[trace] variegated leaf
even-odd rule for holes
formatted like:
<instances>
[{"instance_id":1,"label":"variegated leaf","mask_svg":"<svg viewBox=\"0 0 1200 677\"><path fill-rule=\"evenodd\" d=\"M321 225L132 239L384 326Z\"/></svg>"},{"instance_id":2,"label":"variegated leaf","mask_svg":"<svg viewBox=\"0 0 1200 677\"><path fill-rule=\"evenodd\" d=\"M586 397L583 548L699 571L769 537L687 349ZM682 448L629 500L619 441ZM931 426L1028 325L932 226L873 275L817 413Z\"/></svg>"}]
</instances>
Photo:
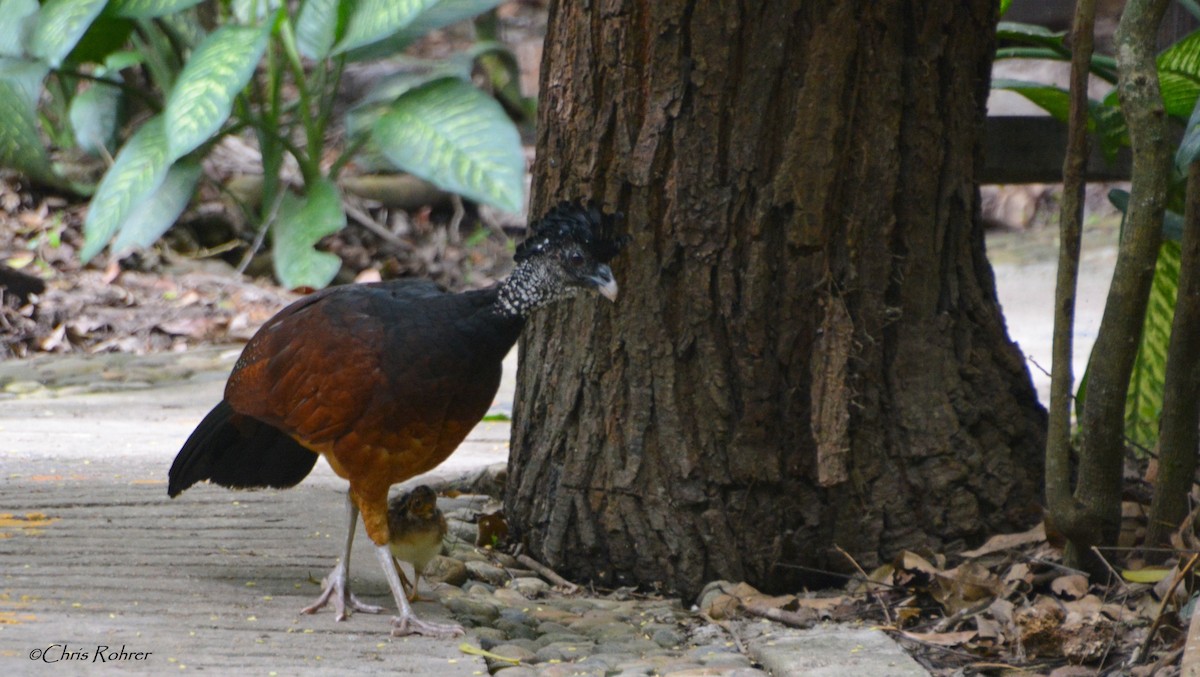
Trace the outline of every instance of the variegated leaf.
<instances>
[{"instance_id":1,"label":"variegated leaf","mask_svg":"<svg viewBox=\"0 0 1200 677\"><path fill-rule=\"evenodd\" d=\"M235 97L248 83L265 49L270 26L256 27L226 26L208 36L192 55L177 79L168 99L164 115L167 127L171 132L169 139L169 152L172 161L192 151L218 131L230 114Z\"/></svg>"},{"instance_id":2,"label":"variegated leaf","mask_svg":"<svg viewBox=\"0 0 1200 677\"><path fill-rule=\"evenodd\" d=\"M40 9L38 21L30 41L30 49L33 55L57 68L82 37L105 6L107 0L50 0Z\"/></svg>"},{"instance_id":3,"label":"variegated leaf","mask_svg":"<svg viewBox=\"0 0 1200 677\"><path fill-rule=\"evenodd\" d=\"M154 18L174 13L193 6L199 4L202 0L111 0L108 7L108 11L118 16L129 18Z\"/></svg>"},{"instance_id":4,"label":"variegated leaf","mask_svg":"<svg viewBox=\"0 0 1200 677\"><path fill-rule=\"evenodd\" d=\"M389 111L375 122L372 128L372 138L384 156L398 168L425 179L444 189L511 212L519 212L524 200L524 157L518 132L498 103L469 83L456 79L442 79L410 91L391 104Z\"/></svg>"},{"instance_id":5,"label":"variegated leaf","mask_svg":"<svg viewBox=\"0 0 1200 677\"><path fill-rule=\"evenodd\" d=\"M340 0L307 0L300 9L295 26L296 40L300 53L309 58L319 60L328 56L336 41L340 13L345 4Z\"/></svg>"},{"instance_id":6,"label":"variegated leaf","mask_svg":"<svg viewBox=\"0 0 1200 677\"><path fill-rule=\"evenodd\" d=\"M185 158L171 167L160 186L144 200L122 225L111 247L114 252L121 252L128 249L149 247L170 228L189 203L201 173L201 166L198 160Z\"/></svg>"},{"instance_id":7,"label":"variegated leaf","mask_svg":"<svg viewBox=\"0 0 1200 677\"><path fill-rule=\"evenodd\" d=\"M361 0L356 3L347 21L345 34L334 48L333 53L342 53L386 38L409 25L430 7L436 4L438 0Z\"/></svg>"},{"instance_id":8,"label":"variegated leaf","mask_svg":"<svg viewBox=\"0 0 1200 677\"><path fill-rule=\"evenodd\" d=\"M102 250L136 207L142 204L162 183L171 163L163 118L159 116L144 123L119 151L113 165L103 177L91 202L84 225L85 243L80 257L85 263Z\"/></svg>"},{"instance_id":9,"label":"variegated leaf","mask_svg":"<svg viewBox=\"0 0 1200 677\"><path fill-rule=\"evenodd\" d=\"M1168 352L1177 293L1180 262L1180 245L1176 242L1164 241L1160 249L1137 355L1126 399L1125 425L1127 438L1146 449L1154 448L1157 441Z\"/></svg>"}]
</instances>

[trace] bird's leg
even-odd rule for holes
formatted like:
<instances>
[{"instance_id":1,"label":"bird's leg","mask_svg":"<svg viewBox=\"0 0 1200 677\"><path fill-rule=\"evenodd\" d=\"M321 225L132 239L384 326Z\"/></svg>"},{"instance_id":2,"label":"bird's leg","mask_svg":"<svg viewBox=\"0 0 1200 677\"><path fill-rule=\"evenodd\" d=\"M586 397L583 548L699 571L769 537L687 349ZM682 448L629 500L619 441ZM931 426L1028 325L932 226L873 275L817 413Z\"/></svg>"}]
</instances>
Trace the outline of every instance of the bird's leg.
<instances>
[{"instance_id":1,"label":"bird's leg","mask_svg":"<svg viewBox=\"0 0 1200 677\"><path fill-rule=\"evenodd\" d=\"M385 544L376 547L376 552L393 595L399 612L392 620L393 628L391 632L392 636L401 636L413 634L435 637L453 637L465 634L464 628L457 624L440 624L422 620L416 616L408 600L407 595L401 583L389 546Z\"/></svg>"},{"instance_id":2,"label":"bird's leg","mask_svg":"<svg viewBox=\"0 0 1200 677\"><path fill-rule=\"evenodd\" d=\"M348 576L349 562L359 514L359 509L348 493L346 500L348 521L347 533L342 556L331 572L323 581L323 592L313 604L302 609L302 613L313 614L332 601L336 613L335 620L342 621L348 617L347 609L369 613L381 613L384 607L363 603L349 591Z\"/></svg>"},{"instance_id":3,"label":"bird's leg","mask_svg":"<svg viewBox=\"0 0 1200 677\"><path fill-rule=\"evenodd\" d=\"M392 560L400 579L403 588L406 592L408 601L412 602L417 601L418 597L417 584L418 586L420 573L416 571L415 565L413 566L414 574L414 582L410 583L401 563L401 560L393 556Z\"/></svg>"}]
</instances>

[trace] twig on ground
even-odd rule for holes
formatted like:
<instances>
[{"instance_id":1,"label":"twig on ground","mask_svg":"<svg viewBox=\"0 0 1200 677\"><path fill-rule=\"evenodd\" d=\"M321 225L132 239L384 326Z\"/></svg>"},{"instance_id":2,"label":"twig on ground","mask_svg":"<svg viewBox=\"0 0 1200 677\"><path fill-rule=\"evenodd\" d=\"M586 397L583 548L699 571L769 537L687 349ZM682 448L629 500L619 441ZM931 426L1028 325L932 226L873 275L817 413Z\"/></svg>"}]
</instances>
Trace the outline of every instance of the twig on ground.
<instances>
[{"instance_id":1,"label":"twig on ground","mask_svg":"<svg viewBox=\"0 0 1200 677\"><path fill-rule=\"evenodd\" d=\"M894 620L889 609L883 599L873 588L873 583L865 571L853 557L846 551L838 545L835 544L835 548L851 563L864 579L867 591L875 600L879 606L888 625L894 625Z\"/></svg>"},{"instance_id":2,"label":"twig on ground","mask_svg":"<svg viewBox=\"0 0 1200 677\"><path fill-rule=\"evenodd\" d=\"M962 622L988 609L996 599L995 597L988 597L969 607L960 610L936 623L932 628L933 632L942 633L950 630Z\"/></svg>"},{"instance_id":3,"label":"twig on ground","mask_svg":"<svg viewBox=\"0 0 1200 677\"><path fill-rule=\"evenodd\" d=\"M392 245L404 248L407 246L403 240L373 218L364 210L353 204L349 201L344 201L344 205L347 215L364 227L385 241Z\"/></svg>"},{"instance_id":4,"label":"twig on ground","mask_svg":"<svg viewBox=\"0 0 1200 677\"><path fill-rule=\"evenodd\" d=\"M1162 624L1166 609L1171 602L1175 592L1179 585L1190 573L1200 558L1200 553L1191 556L1184 567L1177 573L1171 585L1161 601L1158 612L1141 645L1138 655L1139 659L1144 658L1147 654L1151 644Z\"/></svg>"},{"instance_id":5,"label":"twig on ground","mask_svg":"<svg viewBox=\"0 0 1200 677\"><path fill-rule=\"evenodd\" d=\"M574 594L579 591L579 586L567 580L545 565L524 554L517 554L516 559L529 568L533 570L553 584L563 589L566 594Z\"/></svg>"},{"instance_id":6,"label":"twig on ground","mask_svg":"<svg viewBox=\"0 0 1200 677\"><path fill-rule=\"evenodd\" d=\"M772 607L766 607L743 604L743 608L748 615L764 618L793 627L804 629L813 627L818 619L814 615L809 617L796 613Z\"/></svg>"}]
</instances>

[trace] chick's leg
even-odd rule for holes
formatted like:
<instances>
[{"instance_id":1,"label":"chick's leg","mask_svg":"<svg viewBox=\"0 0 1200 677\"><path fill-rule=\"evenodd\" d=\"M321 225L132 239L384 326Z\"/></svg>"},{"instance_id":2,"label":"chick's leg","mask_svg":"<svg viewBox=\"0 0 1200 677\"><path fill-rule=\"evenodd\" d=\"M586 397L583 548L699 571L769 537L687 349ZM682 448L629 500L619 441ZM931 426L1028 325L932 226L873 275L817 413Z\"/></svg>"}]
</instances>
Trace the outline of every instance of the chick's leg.
<instances>
[{"instance_id":1,"label":"chick's leg","mask_svg":"<svg viewBox=\"0 0 1200 677\"><path fill-rule=\"evenodd\" d=\"M350 592L348 580L349 562L359 514L359 509L348 493L346 500L347 512L347 533L342 556L331 572L323 581L323 592L313 604L302 609L302 613L311 615L332 601L336 613L335 620L342 621L348 617L348 610L369 613L381 613L384 607L363 603Z\"/></svg>"},{"instance_id":2,"label":"chick's leg","mask_svg":"<svg viewBox=\"0 0 1200 677\"><path fill-rule=\"evenodd\" d=\"M392 636L401 636L413 634L435 637L451 637L464 635L466 631L458 624L441 624L422 620L416 616L407 598L407 594L402 584L389 547L385 544L376 547L376 552L400 613L392 619L393 628L391 632Z\"/></svg>"},{"instance_id":3,"label":"chick's leg","mask_svg":"<svg viewBox=\"0 0 1200 677\"><path fill-rule=\"evenodd\" d=\"M410 583L404 569L400 559L393 556L392 560L407 596L408 601L413 602L418 600L417 585L420 575L414 565L414 575L416 582Z\"/></svg>"}]
</instances>

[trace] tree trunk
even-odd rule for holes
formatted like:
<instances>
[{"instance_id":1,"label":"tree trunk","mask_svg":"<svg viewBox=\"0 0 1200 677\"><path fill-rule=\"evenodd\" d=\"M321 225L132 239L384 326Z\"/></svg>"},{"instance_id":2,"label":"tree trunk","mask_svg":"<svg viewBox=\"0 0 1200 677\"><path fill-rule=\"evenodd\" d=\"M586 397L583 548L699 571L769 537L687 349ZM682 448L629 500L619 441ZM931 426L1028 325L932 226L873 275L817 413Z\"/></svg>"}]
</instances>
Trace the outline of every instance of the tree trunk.
<instances>
[{"instance_id":1,"label":"tree trunk","mask_svg":"<svg viewBox=\"0 0 1200 677\"><path fill-rule=\"evenodd\" d=\"M566 575L607 585L641 584L690 595L711 578L745 580L767 589L790 589L824 580L812 570L852 572L838 545L868 569L906 547L952 550L1036 521L1045 421L1021 355L1006 335L983 245L974 174L977 168L996 18L995 0L882 0L737 2L553 2L543 62L534 212L581 193L625 212L633 242L614 263L622 295L615 307L586 297L536 315L523 338L506 507L510 524L535 554Z\"/></svg>"}]
</instances>

